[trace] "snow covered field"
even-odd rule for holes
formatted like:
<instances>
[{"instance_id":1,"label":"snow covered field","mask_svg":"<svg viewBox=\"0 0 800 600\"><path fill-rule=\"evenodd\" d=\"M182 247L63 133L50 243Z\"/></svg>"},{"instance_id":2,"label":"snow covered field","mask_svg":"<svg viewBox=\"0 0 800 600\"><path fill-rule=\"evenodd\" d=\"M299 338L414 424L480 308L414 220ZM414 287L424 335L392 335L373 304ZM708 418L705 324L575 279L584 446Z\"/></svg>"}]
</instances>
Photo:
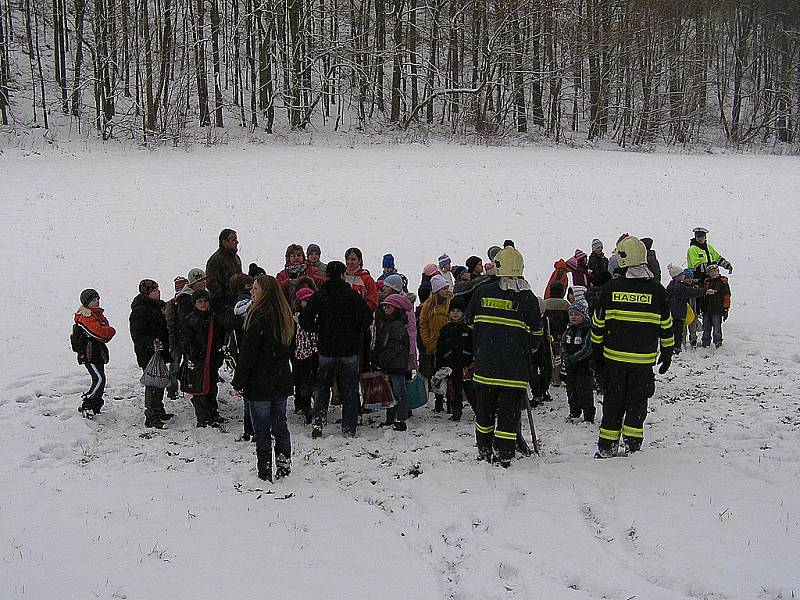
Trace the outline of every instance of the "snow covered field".
<instances>
[{"instance_id":1,"label":"snow covered field","mask_svg":"<svg viewBox=\"0 0 800 600\"><path fill-rule=\"evenodd\" d=\"M231 148L36 155L0 154L3 271L0 364L4 378L0 409L0 598L261 598L648 599L788 599L800 594L800 376L797 244L800 221L800 161L789 157L651 155L538 148L525 149L427 146L332 148ZM692 226L709 227L711 243L733 263L733 305L722 350L686 352L659 381L646 426L645 451L629 458L595 462L596 427L567 424L564 388L554 389L555 402L535 411L544 457L517 461L507 472L474 462L472 415L456 425L426 408L416 411L406 435L367 425L347 444L335 433L313 443L299 418L291 418L295 468L290 480L266 487L255 477L253 446L238 442L240 402L230 397L220 410L231 420L225 433L196 429L188 400L166 403L178 415L163 432L142 429L142 393L127 327L128 307L141 277L153 277L167 290L175 276L205 263L223 226L238 230L242 260L278 272L288 243L320 243L325 259L340 258L345 248L358 244L372 273L379 271L381 255L389 250L415 285L422 266L447 251L457 263L511 237L525 257L528 278L540 294L554 262L600 236L609 252L621 231L652 237L665 274L668 262L683 262ZM75 411L89 378L76 364L67 339L79 292L95 286L117 335L112 342L105 413L90 423Z\"/></svg>"}]
</instances>

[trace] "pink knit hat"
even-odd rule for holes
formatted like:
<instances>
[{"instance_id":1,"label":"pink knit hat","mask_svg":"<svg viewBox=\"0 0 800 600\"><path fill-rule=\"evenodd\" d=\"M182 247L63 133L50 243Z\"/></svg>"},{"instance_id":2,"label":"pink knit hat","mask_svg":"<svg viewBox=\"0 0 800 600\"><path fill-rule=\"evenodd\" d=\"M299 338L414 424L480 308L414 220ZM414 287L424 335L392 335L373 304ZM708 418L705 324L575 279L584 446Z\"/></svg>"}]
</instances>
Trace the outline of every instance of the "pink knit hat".
<instances>
[{"instance_id":1,"label":"pink knit hat","mask_svg":"<svg viewBox=\"0 0 800 600\"><path fill-rule=\"evenodd\" d=\"M391 294L380 304L387 304L401 310L407 310L408 304L408 300L404 298L401 294Z\"/></svg>"},{"instance_id":2,"label":"pink knit hat","mask_svg":"<svg viewBox=\"0 0 800 600\"><path fill-rule=\"evenodd\" d=\"M433 276L437 274L439 274L439 269L437 265L433 264L429 264L424 267L423 271L423 275L429 276Z\"/></svg>"}]
</instances>

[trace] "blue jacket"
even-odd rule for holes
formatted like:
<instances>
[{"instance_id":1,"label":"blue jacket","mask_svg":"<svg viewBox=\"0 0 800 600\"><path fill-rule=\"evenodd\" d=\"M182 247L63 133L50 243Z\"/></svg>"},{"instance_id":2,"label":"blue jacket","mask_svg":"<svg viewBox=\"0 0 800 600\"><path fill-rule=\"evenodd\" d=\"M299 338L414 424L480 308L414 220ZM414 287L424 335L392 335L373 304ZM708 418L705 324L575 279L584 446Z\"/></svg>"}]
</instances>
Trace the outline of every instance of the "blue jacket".
<instances>
[{"instance_id":1,"label":"blue jacket","mask_svg":"<svg viewBox=\"0 0 800 600\"><path fill-rule=\"evenodd\" d=\"M682 322L686 319L687 311L687 303L692 298L702 298L705 294L705 290L698 287L686 285L674 279L668 284L666 290L668 295L673 321Z\"/></svg>"}]
</instances>

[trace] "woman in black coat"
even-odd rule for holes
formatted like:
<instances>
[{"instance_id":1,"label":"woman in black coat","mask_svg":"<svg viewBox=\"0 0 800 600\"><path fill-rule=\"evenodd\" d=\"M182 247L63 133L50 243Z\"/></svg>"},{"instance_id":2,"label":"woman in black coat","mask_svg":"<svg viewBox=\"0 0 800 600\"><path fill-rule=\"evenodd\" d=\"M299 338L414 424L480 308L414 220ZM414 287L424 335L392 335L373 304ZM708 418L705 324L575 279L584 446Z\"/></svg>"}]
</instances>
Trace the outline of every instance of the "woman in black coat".
<instances>
[{"instance_id":1,"label":"woman in black coat","mask_svg":"<svg viewBox=\"0 0 800 600\"><path fill-rule=\"evenodd\" d=\"M139 285L139 294L132 300L129 327L138 364L144 371L158 347L165 363L170 363L172 359L169 347L169 337L166 320L163 311L164 302L160 298L160 290L155 280L143 279ZM145 427L163 429L164 422L175 415L166 412L163 403L164 389L145 385Z\"/></svg>"},{"instance_id":2,"label":"woman in black coat","mask_svg":"<svg viewBox=\"0 0 800 600\"><path fill-rule=\"evenodd\" d=\"M219 320L210 309L211 305L210 294L206 289L198 289L192 293L193 310L185 319L179 331L179 341L185 363L182 367L181 383L183 391L191 396L196 415L198 428L210 426L216 427L225 420L218 413L217 395L218 371L223 362L222 346L224 339L224 330Z\"/></svg>"},{"instance_id":3,"label":"woman in black coat","mask_svg":"<svg viewBox=\"0 0 800 600\"><path fill-rule=\"evenodd\" d=\"M291 468L291 443L286 414L288 396L292 393L293 383L290 367L290 351L295 325L287 300L275 278L267 275L261 275L255 278L251 293L253 301L246 316L239 348L239 356L234 377L231 383L234 390L243 395L247 404L255 434L258 478L272 481L272 437L275 441L275 478L289 476Z\"/></svg>"}]
</instances>

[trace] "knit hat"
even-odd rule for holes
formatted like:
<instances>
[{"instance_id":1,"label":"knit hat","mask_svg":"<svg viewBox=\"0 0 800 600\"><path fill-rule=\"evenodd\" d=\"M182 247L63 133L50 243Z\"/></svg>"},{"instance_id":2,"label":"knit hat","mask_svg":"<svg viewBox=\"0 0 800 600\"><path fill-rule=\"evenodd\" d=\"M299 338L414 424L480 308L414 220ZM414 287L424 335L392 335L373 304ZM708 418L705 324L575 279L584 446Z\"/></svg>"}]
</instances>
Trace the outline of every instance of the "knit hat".
<instances>
[{"instance_id":1,"label":"knit hat","mask_svg":"<svg viewBox=\"0 0 800 600\"><path fill-rule=\"evenodd\" d=\"M385 277L383 281L386 287L390 288L396 292L403 292L404 283L402 277L398 274L393 274Z\"/></svg>"},{"instance_id":2,"label":"knit hat","mask_svg":"<svg viewBox=\"0 0 800 600\"><path fill-rule=\"evenodd\" d=\"M437 265L433 264L429 264L424 267L422 274L428 276L433 276L439 273L439 270Z\"/></svg>"},{"instance_id":3,"label":"knit hat","mask_svg":"<svg viewBox=\"0 0 800 600\"><path fill-rule=\"evenodd\" d=\"M346 267L343 262L337 261L332 261L327 264L326 275L329 279L339 279L346 271Z\"/></svg>"},{"instance_id":4,"label":"knit hat","mask_svg":"<svg viewBox=\"0 0 800 600\"><path fill-rule=\"evenodd\" d=\"M305 259L305 255L302 246L293 243L288 246L285 253L285 258L287 265L289 261L290 255L298 254L302 255L304 261Z\"/></svg>"},{"instance_id":5,"label":"knit hat","mask_svg":"<svg viewBox=\"0 0 800 600\"><path fill-rule=\"evenodd\" d=\"M193 285L196 283L206 279L206 274L202 269L198 268L193 268L188 272L187 279L189 285Z\"/></svg>"},{"instance_id":6,"label":"knit hat","mask_svg":"<svg viewBox=\"0 0 800 600\"><path fill-rule=\"evenodd\" d=\"M582 263L580 262L585 261L589 258L588 257L585 252L579 249L576 249L574 255L575 258L578 263Z\"/></svg>"},{"instance_id":7,"label":"knit hat","mask_svg":"<svg viewBox=\"0 0 800 600\"><path fill-rule=\"evenodd\" d=\"M570 306L568 310L569 313L577 313L581 315L585 321L589 319L588 312L588 304L582 299L578 301L576 297L576 301L572 304Z\"/></svg>"},{"instance_id":8,"label":"knit hat","mask_svg":"<svg viewBox=\"0 0 800 600\"><path fill-rule=\"evenodd\" d=\"M139 284L139 293L143 295L149 295L153 290L159 288L158 283L150 279L142 279Z\"/></svg>"},{"instance_id":9,"label":"knit hat","mask_svg":"<svg viewBox=\"0 0 800 600\"><path fill-rule=\"evenodd\" d=\"M467 271L466 267L462 266L459 265L459 266L452 267L451 272L455 281L458 281L463 274Z\"/></svg>"},{"instance_id":10,"label":"knit hat","mask_svg":"<svg viewBox=\"0 0 800 600\"><path fill-rule=\"evenodd\" d=\"M668 265L668 270L670 277L675 278L682 274L683 274L684 271L682 267L671 264Z\"/></svg>"},{"instance_id":11,"label":"knit hat","mask_svg":"<svg viewBox=\"0 0 800 600\"><path fill-rule=\"evenodd\" d=\"M719 267L717 264L713 263L709 264L706 268L706 272L709 273L713 270L714 271L719 272Z\"/></svg>"},{"instance_id":12,"label":"knit hat","mask_svg":"<svg viewBox=\"0 0 800 600\"><path fill-rule=\"evenodd\" d=\"M95 299L99 299L99 293L95 290L90 288L82 291L80 295L80 301L82 306L87 307L90 302Z\"/></svg>"},{"instance_id":13,"label":"knit hat","mask_svg":"<svg viewBox=\"0 0 800 600\"><path fill-rule=\"evenodd\" d=\"M382 262L382 268L387 269L394 269L395 265L394 258L392 254L384 254Z\"/></svg>"},{"instance_id":14,"label":"knit hat","mask_svg":"<svg viewBox=\"0 0 800 600\"><path fill-rule=\"evenodd\" d=\"M489 275L493 275L496 274L496 267L495 263L490 261L491 262L488 262L484 263L484 270L485 274Z\"/></svg>"},{"instance_id":15,"label":"knit hat","mask_svg":"<svg viewBox=\"0 0 800 600\"><path fill-rule=\"evenodd\" d=\"M464 313L466 309L466 301L463 296L459 296L452 298L449 304L449 311L455 310L459 310Z\"/></svg>"},{"instance_id":16,"label":"knit hat","mask_svg":"<svg viewBox=\"0 0 800 600\"><path fill-rule=\"evenodd\" d=\"M651 250L653 244L653 240L652 238L648 238L644 237L646 238L640 238L640 240L645 246L648 251Z\"/></svg>"},{"instance_id":17,"label":"knit hat","mask_svg":"<svg viewBox=\"0 0 800 600\"><path fill-rule=\"evenodd\" d=\"M478 264L482 265L482 262L480 258L476 256L470 256L466 261L466 267L468 271L473 272Z\"/></svg>"},{"instance_id":18,"label":"knit hat","mask_svg":"<svg viewBox=\"0 0 800 600\"><path fill-rule=\"evenodd\" d=\"M401 310L406 310L407 304L403 301L403 297L399 294L390 294L381 304L385 305L389 305Z\"/></svg>"},{"instance_id":19,"label":"knit hat","mask_svg":"<svg viewBox=\"0 0 800 600\"><path fill-rule=\"evenodd\" d=\"M380 280L375 281L376 287L379 291L380 290L385 287L385 282L386 281L378 279Z\"/></svg>"},{"instance_id":20,"label":"knit hat","mask_svg":"<svg viewBox=\"0 0 800 600\"><path fill-rule=\"evenodd\" d=\"M177 276L174 280L174 288L176 293L180 292L189 282L188 279L182 276Z\"/></svg>"},{"instance_id":21,"label":"knit hat","mask_svg":"<svg viewBox=\"0 0 800 600\"><path fill-rule=\"evenodd\" d=\"M434 294L440 290L449 288L449 282L444 276L440 275L436 275L431 278L431 292Z\"/></svg>"},{"instance_id":22,"label":"knit hat","mask_svg":"<svg viewBox=\"0 0 800 600\"><path fill-rule=\"evenodd\" d=\"M192 303L195 304L199 300L204 298L210 300L210 296L209 292L205 289L200 289L194 291L192 295Z\"/></svg>"},{"instance_id":23,"label":"knit hat","mask_svg":"<svg viewBox=\"0 0 800 600\"><path fill-rule=\"evenodd\" d=\"M587 290L586 286L575 285L572 287L574 298L574 302L577 303L580 301L585 301L585 294Z\"/></svg>"},{"instance_id":24,"label":"knit hat","mask_svg":"<svg viewBox=\"0 0 800 600\"><path fill-rule=\"evenodd\" d=\"M248 273L253 279L259 275L265 275L266 273L264 269L255 263L251 263L248 268Z\"/></svg>"},{"instance_id":25,"label":"knit hat","mask_svg":"<svg viewBox=\"0 0 800 600\"><path fill-rule=\"evenodd\" d=\"M313 290L307 287L305 287L298 290L295 295L296 300L301 302L309 300L314 294Z\"/></svg>"},{"instance_id":26,"label":"knit hat","mask_svg":"<svg viewBox=\"0 0 800 600\"><path fill-rule=\"evenodd\" d=\"M306 250L306 256L311 255L309 254L315 253L319 254L321 257L321 251L320 247L316 244L311 243L313 244L309 244Z\"/></svg>"},{"instance_id":27,"label":"knit hat","mask_svg":"<svg viewBox=\"0 0 800 600\"><path fill-rule=\"evenodd\" d=\"M488 248L487 255L490 261L494 261L494 259L496 255L502 248L496 245L492 245L489 249Z\"/></svg>"},{"instance_id":28,"label":"knit hat","mask_svg":"<svg viewBox=\"0 0 800 600\"><path fill-rule=\"evenodd\" d=\"M451 258L445 253L438 258L438 265L440 269L443 269L451 264Z\"/></svg>"},{"instance_id":29,"label":"knit hat","mask_svg":"<svg viewBox=\"0 0 800 600\"><path fill-rule=\"evenodd\" d=\"M600 240L596 238L592 240L591 244L591 248L592 252L594 252L599 248L603 249L603 244L601 240Z\"/></svg>"},{"instance_id":30,"label":"knit hat","mask_svg":"<svg viewBox=\"0 0 800 600\"><path fill-rule=\"evenodd\" d=\"M688 268L683 271L684 276L688 278L694 278L694 271L691 269Z\"/></svg>"}]
</instances>

